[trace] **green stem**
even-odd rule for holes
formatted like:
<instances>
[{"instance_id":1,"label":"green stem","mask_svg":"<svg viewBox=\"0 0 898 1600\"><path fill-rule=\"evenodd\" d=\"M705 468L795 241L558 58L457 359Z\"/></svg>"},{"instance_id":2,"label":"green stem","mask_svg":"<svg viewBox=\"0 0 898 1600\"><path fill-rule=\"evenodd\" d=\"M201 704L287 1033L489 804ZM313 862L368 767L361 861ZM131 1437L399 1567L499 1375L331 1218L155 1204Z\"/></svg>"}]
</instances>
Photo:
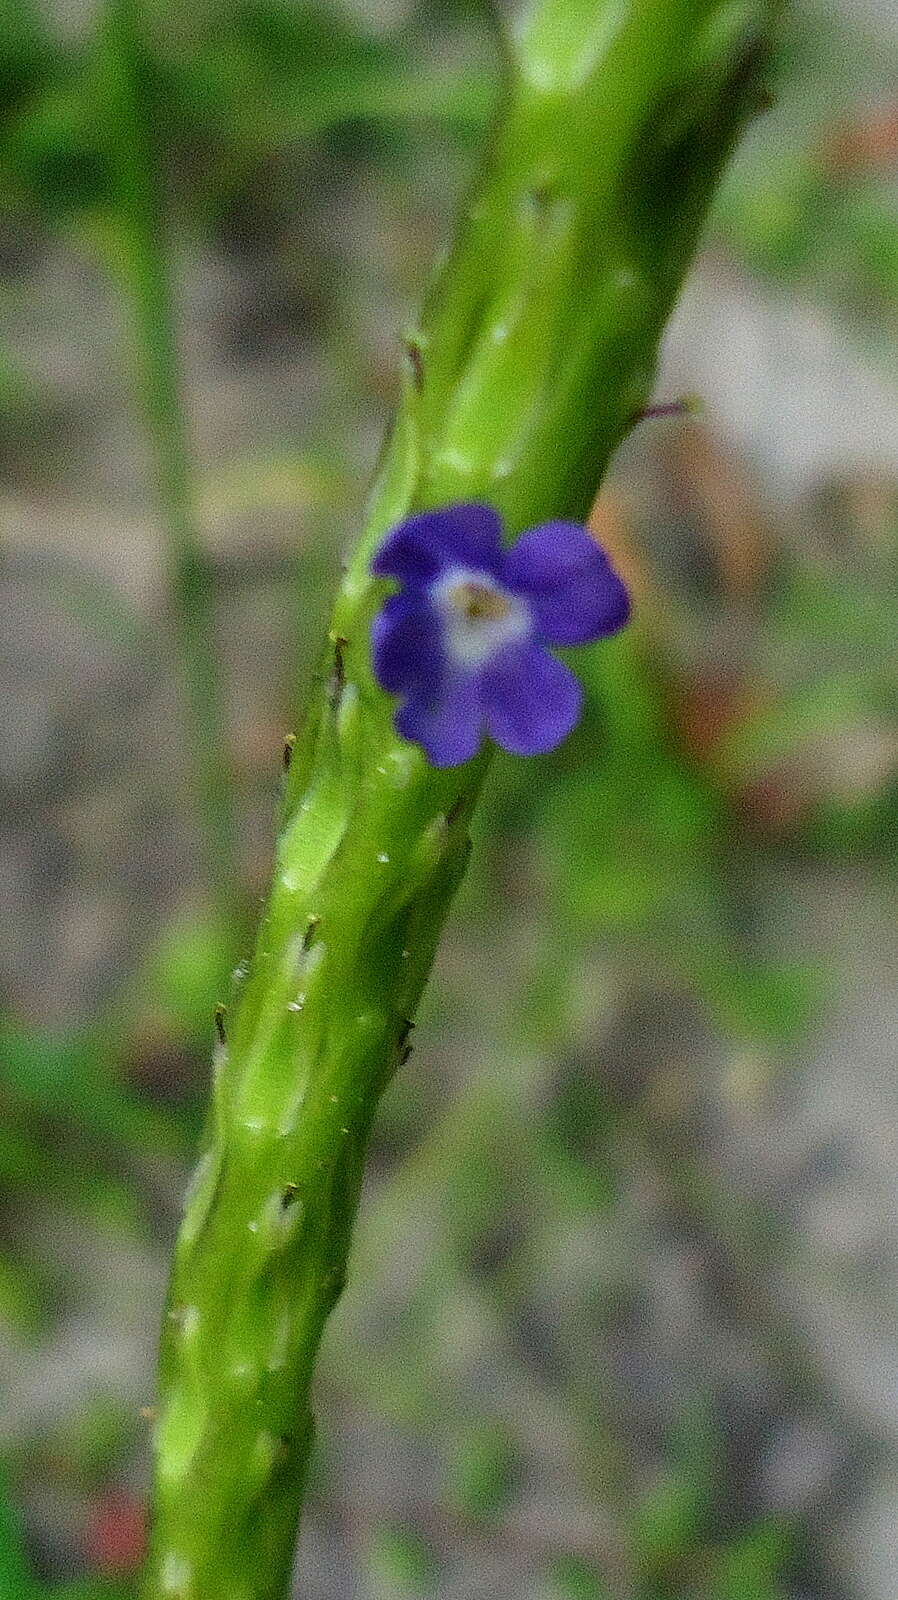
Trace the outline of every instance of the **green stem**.
<instances>
[{"instance_id":1,"label":"green stem","mask_svg":"<svg viewBox=\"0 0 898 1600\"><path fill-rule=\"evenodd\" d=\"M384 532L412 509L481 497L502 511L512 533L549 516L583 517L613 450L650 394L659 337L689 262L716 178L756 95L755 71L780 4L765 0L537 0L509 43L503 113L480 184L463 217L457 244L414 336L402 403L362 538L337 597L324 666L288 777L271 892L252 964L221 1031L209 1125L176 1250L162 1343L153 1531L144 1587L145 1600L280 1600L286 1595L312 1430L308 1393L320 1334L343 1283L370 1125L380 1093L405 1051L409 1028L468 849L468 824L489 759L438 772L392 729L392 704L371 678L368 628L385 590L369 576L370 558Z\"/></svg>"},{"instance_id":2,"label":"green stem","mask_svg":"<svg viewBox=\"0 0 898 1600\"><path fill-rule=\"evenodd\" d=\"M137 26L139 11L136 0L107 0L102 31L99 84L116 200L112 243L113 265L128 298L133 321L140 400L152 454L157 500L166 536L168 606L179 655L188 719L196 809L203 837L212 899L225 916L230 914L237 898L236 837L219 669L214 641L214 576L196 526L187 433L181 397L174 311L166 245L158 196L149 101L142 85L142 55Z\"/></svg>"}]
</instances>

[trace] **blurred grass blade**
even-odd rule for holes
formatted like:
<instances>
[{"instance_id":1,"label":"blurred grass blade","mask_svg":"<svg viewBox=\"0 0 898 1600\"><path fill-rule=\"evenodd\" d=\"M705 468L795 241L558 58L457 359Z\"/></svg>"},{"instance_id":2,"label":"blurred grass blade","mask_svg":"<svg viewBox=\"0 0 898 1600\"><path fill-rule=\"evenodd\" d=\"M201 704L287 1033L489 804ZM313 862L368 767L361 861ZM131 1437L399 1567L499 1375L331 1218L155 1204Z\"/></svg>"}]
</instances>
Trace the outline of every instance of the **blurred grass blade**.
<instances>
[{"instance_id":1,"label":"blurred grass blade","mask_svg":"<svg viewBox=\"0 0 898 1600\"><path fill-rule=\"evenodd\" d=\"M8 1480L5 1470L0 1464L0 1600L38 1600L45 1592L38 1584L31 1570L25 1549L18 1516L10 1500Z\"/></svg>"},{"instance_id":2,"label":"blurred grass blade","mask_svg":"<svg viewBox=\"0 0 898 1600\"><path fill-rule=\"evenodd\" d=\"M214 638L214 577L197 529L186 425L183 411L172 291L154 155L154 111L147 95L147 77L139 34L140 9L130 0L107 0L103 17L96 112L106 133L107 151L113 177L114 222L112 264L129 300L134 325L139 394L155 468L156 490L166 538L169 598L186 695L189 746L212 900L224 913L233 907L238 890L235 819L219 667Z\"/></svg>"},{"instance_id":3,"label":"blurred grass blade","mask_svg":"<svg viewBox=\"0 0 898 1600\"><path fill-rule=\"evenodd\" d=\"M182 1137L174 1118L145 1104L122 1088L112 1076L112 1058L108 1041L91 1033L62 1035L0 1022L0 1087L39 1112L76 1124L90 1135L135 1147L162 1150L179 1149Z\"/></svg>"}]
</instances>

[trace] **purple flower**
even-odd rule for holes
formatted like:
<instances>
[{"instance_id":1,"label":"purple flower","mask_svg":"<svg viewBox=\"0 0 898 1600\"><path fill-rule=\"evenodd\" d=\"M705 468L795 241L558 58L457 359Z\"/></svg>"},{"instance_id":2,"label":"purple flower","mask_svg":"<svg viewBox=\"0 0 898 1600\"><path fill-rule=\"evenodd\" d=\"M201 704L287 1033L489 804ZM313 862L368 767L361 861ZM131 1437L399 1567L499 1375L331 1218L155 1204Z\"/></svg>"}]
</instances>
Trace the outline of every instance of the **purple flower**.
<instances>
[{"instance_id":1,"label":"purple flower","mask_svg":"<svg viewBox=\"0 0 898 1600\"><path fill-rule=\"evenodd\" d=\"M474 757L485 733L511 754L532 755L553 749L576 725L582 706L582 689L576 677L546 647L580 644L610 635L627 623L629 594L604 553L581 525L558 520L532 528L507 550L501 543L502 519L486 504L466 503L418 514L397 525L385 538L371 564L374 575L400 580L402 591L389 597L372 623L373 671L384 690L404 697L394 719L399 734L420 744L434 767L450 767Z\"/></svg>"}]
</instances>

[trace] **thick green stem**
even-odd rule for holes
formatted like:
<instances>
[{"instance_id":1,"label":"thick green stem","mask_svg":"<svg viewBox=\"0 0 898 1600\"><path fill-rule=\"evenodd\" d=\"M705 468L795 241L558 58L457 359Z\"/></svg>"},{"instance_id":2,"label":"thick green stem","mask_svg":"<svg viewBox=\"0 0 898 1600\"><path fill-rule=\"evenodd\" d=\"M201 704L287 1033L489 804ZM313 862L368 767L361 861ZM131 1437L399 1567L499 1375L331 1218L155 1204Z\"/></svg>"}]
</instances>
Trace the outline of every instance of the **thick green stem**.
<instances>
[{"instance_id":1,"label":"thick green stem","mask_svg":"<svg viewBox=\"0 0 898 1600\"><path fill-rule=\"evenodd\" d=\"M509 47L503 112L480 185L462 220L459 240L410 344L404 395L363 538L344 575L311 715L288 776L271 893L252 963L221 1030L209 1127L178 1241L163 1338L153 1534L144 1590L147 1600L276 1600L286 1595L311 1434L309 1387L321 1330L342 1286L370 1124L381 1091L406 1050L410 1023L467 853L468 822L489 758L439 773L392 729L392 705L371 678L369 624L385 590L369 576L370 555L385 531L411 509L482 497L500 508L512 533L548 516L584 516L609 457L651 391L658 339L689 262L713 184L757 92L756 73L779 0L541 0L523 18Z\"/></svg>"},{"instance_id":2,"label":"thick green stem","mask_svg":"<svg viewBox=\"0 0 898 1600\"><path fill-rule=\"evenodd\" d=\"M101 42L99 84L115 190L115 225L111 242L113 266L125 289L133 322L140 401L152 455L158 504L166 537L167 596L185 693L196 809L202 833L212 901L229 916L239 898L232 791L228 768L220 676L214 640L214 592L210 565L195 525L189 451L180 387L173 303L157 184L150 113L142 81L142 58L137 28L139 11L136 0L107 0Z\"/></svg>"}]
</instances>

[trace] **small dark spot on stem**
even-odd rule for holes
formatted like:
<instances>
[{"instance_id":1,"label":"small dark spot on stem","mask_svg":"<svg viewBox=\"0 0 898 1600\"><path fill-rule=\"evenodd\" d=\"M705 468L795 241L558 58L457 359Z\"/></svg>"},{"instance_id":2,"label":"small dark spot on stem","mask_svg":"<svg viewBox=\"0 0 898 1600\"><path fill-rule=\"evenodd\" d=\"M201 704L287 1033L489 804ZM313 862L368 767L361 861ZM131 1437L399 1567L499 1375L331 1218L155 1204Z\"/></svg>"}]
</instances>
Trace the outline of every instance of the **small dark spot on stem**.
<instances>
[{"instance_id":1,"label":"small dark spot on stem","mask_svg":"<svg viewBox=\"0 0 898 1600\"><path fill-rule=\"evenodd\" d=\"M556 187L551 181L546 180L532 186L527 192L527 198L535 210L544 212L551 203L555 195Z\"/></svg>"},{"instance_id":2,"label":"small dark spot on stem","mask_svg":"<svg viewBox=\"0 0 898 1600\"><path fill-rule=\"evenodd\" d=\"M299 1186L294 1183L287 1183L284 1188L281 1195L281 1206L284 1211L288 1210L290 1206L297 1201L299 1194Z\"/></svg>"},{"instance_id":3,"label":"small dark spot on stem","mask_svg":"<svg viewBox=\"0 0 898 1600\"><path fill-rule=\"evenodd\" d=\"M769 91L764 82L763 76L770 58L771 50L769 39L759 33L755 33L746 43L739 57L734 64L734 68L730 78L729 92L732 97L745 95L747 90L749 107L756 105L758 97Z\"/></svg>"},{"instance_id":4,"label":"small dark spot on stem","mask_svg":"<svg viewBox=\"0 0 898 1600\"><path fill-rule=\"evenodd\" d=\"M399 1065L404 1066L411 1056L413 1052L413 1048L412 1044L408 1043L400 1050L399 1061Z\"/></svg>"},{"instance_id":5,"label":"small dark spot on stem","mask_svg":"<svg viewBox=\"0 0 898 1600\"><path fill-rule=\"evenodd\" d=\"M405 350L411 371L415 389L419 392L423 389L424 379L424 370L423 355L419 343L414 339L407 339L405 345Z\"/></svg>"},{"instance_id":6,"label":"small dark spot on stem","mask_svg":"<svg viewBox=\"0 0 898 1600\"><path fill-rule=\"evenodd\" d=\"M221 1046L226 1045L225 1019L227 1008L223 1003L218 1003L214 1009L214 1023L218 1041Z\"/></svg>"},{"instance_id":7,"label":"small dark spot on stem","mask_svg":"<svg viewBox=\"0 0 898 1600\"><path fill-rule=\"evenodd\" d=\"M465 794L460 794L451 805L446 814L446 819L447 827L451 828L453 824L461 813L465 802Z\"/></svg>"},{"instance_id":8,"label":"small dark spot on stem","mask_svg":"<svg viewBox=\"0 0 898 1600\"><path fill-rule=\"evenodd\" d=\"M285 771L289 771L296 742L296 737L295 733L290 733L285 737L283 749L283 763Z\"/></svg>"},{"instance_id":9,"label":"small dark spot on stem","mask_svg":"<svg viewBox=\"0 0 898 1600\"><path fill-rule=\"evenodd\" d=\"M320 924L320 916L316 914L311 914L308 918L302 941L302 947L304 951L308 951L314 939L315 934Z\"/></svg>"},{"instance_id":10,"label":"small dark spot on stem","mask_svg":"<svg viewBox=\"0 0 898 1600\"><path fill-rule=\"evenodd\" d=\"M334 638L334 660L331 681L331 701L333 709L336 710L342 697L346 682L344 653L349 642L346 637L339 635Z\"/></svg>"},{"instance_id":11,"label":"small dark spot on stem","mask_svg":"<svg viewBox=\"0 0 898 1600\"><path fill-rule=\"evenodd\" d=\"M411 1051L411 1046L409 1042L410 1036L415 1026L414 1020L408 1018L404 1018L397 1043L397 1047L399 1052L400 1063L404 1062L407 1058Z\"/></svg>"},{"instance_id":12,"label":"small dark spot on stem","mask_svg":"<svg viewBox=\"0 0 898 1600\"><path fill-rule=\"evenodd\" d=\"M332 1308L340 1297L345 1287L346 1278L344 1270L340 1268L334 1268L326 1277L323 1286L326 1304Z\"/></svg>"}]
</instances>

